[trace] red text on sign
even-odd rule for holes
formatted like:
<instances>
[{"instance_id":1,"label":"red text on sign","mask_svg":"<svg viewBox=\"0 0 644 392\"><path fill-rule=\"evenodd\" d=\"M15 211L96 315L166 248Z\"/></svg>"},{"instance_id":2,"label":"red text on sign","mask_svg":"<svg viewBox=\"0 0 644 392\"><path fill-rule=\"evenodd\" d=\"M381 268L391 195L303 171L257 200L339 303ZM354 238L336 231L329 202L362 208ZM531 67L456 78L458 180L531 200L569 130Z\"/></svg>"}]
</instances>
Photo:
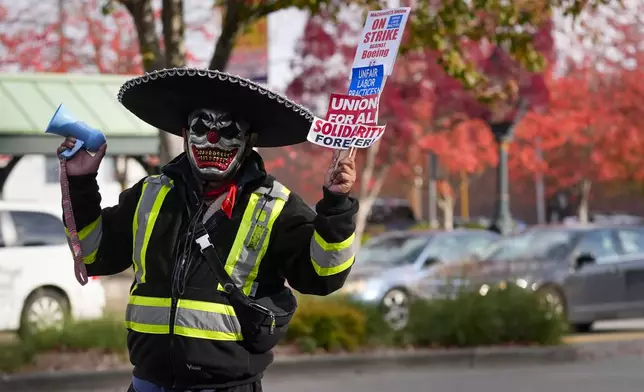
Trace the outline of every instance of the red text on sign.
<instances>
[{"instance_id":1,"label":"red text on sign","mask_svg":"<svg viewBox=\"0 0 644 392\"><path fill-rule=\"evenodd\" d=\"M395 40L398 38L398 29L388 29L390 30L375 31L371 31L366 33L364 38L363 43L371 43Z\"/></svg>"},{"instance_id":2,"label":"red text on sign","mask_svg":"<svg viewBox=\"0 0 644 392\"><path fill-rule=\"evenodd\" d=\"M318 118L314 123L313 132L322 134L326 136L348 138L377 138L384 132L385 126L353 125L329 122Z\"/></svg>"},{"instance_id":3,"label":"red text on sign","mask_svg":"<svg viewBox=\"0 0 644 392\"><path fill-rule=\"evenodd\" d=\"M386 25L387 18L382 18L378 19L375 19L372 24L372 30L377 30L384 29Z\"/></svg>"}]
</instances>

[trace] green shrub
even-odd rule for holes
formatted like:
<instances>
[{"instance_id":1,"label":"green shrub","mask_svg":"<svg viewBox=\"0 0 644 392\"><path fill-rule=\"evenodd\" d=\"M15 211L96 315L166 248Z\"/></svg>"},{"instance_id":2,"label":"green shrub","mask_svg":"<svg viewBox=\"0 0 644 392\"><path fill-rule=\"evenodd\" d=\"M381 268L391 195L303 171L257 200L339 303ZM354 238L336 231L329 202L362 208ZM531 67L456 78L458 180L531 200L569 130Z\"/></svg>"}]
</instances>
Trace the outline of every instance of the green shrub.
<instances>
[{"instance_id":1,"label":"green shrub","mask_svg":"<svg viewBox=\"0 0 644 392\"><path fill-rule=\"evenodd\" d=\"M441 347L461 347L515 344L530 345L546 345L559 344L566 331L566 324L559 316L553 313L549 306L534 292L511 285L505 288L491 289L484 297L477 292L463 292L450 298L427 301L418 301L412 304L409 323L405 332L410 342L416 346Z\"/></svg>"},{"instance_id":2,"label":"green shrub","mask_svg":"<svg viewBox=\"0 0 644 392\"><path fill-rule=\"evenodd\" d=\"M34 347L28 343L18 342L20 343L6 343L0 344L0 374L5 373L10 373L24 365L29 363L33 360L35 353Z\"/></svg>"},{"instance_id":3,"label":"green shrub","mask_svg":"<svg viewBox=\"0 0 644 392\"><path fill-rule=\"evenodd\" d=\"M43 331L28 338L28 339L35 349L39 351L59 350L72 351L82 351L90 349L97 349L104 350L108 352L120 352L126 350L126 341L127 333L122 319L114 317L115 318L105 318L97 320L76 322L72 323L60 331L52 330Z\"/></svg>"},{"instance_id":4,"label":"green shrub","mask_svg":"<svg viewBox=\"0 0 644 392\"><path fill-rule=\"evenodd\" d=\"M329 298L319 298L301 297L299 306L290 324L285 341L287 343L294 343L309 353L317 349L323 349L327 351L335 351L340 350L353 351L364 344L367 334L367 315L358 308L345 301Z\"/></svg>"},{"instance_id":5,"label":"green shrub","mask_svg":"<svg viewBox=\"0 0 644 392\"><path fill-rule=\"evenodd\" d=\"M27 336L20 342L0 344L0 372L7 372L13 371L32 362L37 353L57 351L64 352L85 351L91 349L97 349L112 353L124 353L126 349L126 330L121 318L105 318L100 320L72 322L62 330L46 330Z\"/></svg>"}]
</instances>

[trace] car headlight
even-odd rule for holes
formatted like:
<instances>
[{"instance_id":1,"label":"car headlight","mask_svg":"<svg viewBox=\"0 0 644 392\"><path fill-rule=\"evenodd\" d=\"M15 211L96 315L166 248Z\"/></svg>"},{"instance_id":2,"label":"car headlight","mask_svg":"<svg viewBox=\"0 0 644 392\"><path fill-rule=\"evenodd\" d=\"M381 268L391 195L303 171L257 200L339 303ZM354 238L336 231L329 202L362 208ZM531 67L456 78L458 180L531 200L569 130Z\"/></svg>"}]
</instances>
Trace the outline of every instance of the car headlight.
<instances>
[{"instance_id":1,"label":"car headlight","mask_svg":"<svg viewBox=\"0 0 644 392\"><path fill-rule=\"evenodd\" d=\"M529 284L527 280L522 278L515 280L515 284L519 287L523 289L525 289L527 288Z\"/></svg>"},{"instance_id":2,"label":"car headlight","mask_svg":"<svg viewBox=\"0 0 644 392\"><path fill-rule=\"evenodd\" d=\"M359 281L353 281L345 283L345 284L342 289L343 292L351 294L360 292L365 290L366 286L366 282L361 280Z\"/></svg>"}]
</instances>

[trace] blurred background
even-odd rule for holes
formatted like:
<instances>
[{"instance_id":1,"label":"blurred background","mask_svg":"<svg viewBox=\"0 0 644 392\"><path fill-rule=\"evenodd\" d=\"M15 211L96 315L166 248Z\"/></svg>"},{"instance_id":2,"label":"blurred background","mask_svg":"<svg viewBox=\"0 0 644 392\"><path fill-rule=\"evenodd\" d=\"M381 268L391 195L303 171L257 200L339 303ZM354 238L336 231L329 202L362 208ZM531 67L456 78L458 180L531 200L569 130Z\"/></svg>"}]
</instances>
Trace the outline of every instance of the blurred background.
<instances>
[{"instance_id":1,"label":"blurred background","mask_svg":"<svg viewBox=\"0 0 644 392\"><path fill-rule=\"evenodd\" d=\"M360 201L356 235L363 245L350 278L340 295L376 308L378 317L393 334L407 332L417 316L443 326L450 316L433 308L413 311L415 301L458 301L464 289L480 301L508 299L488 294L512 284L547 304L567 327L561 334L644 329L644 203L644 138L640 129L644 111L643 1L513 1L507 2L363 1L53 0L0 0L0 329L3 342L16 342L50 326L61 331L69 323L122 317L132 277L130 270L118 276L95 278L83 288L76 282L61 220L59 162L54 153L60 141L43 131L61 101L81 120L105 132L110 146L98 176L103 208L116 204L120 192L159 168L183 150L180 139L145 124L119 105L115 97L123 81L147 71L183 65L223 70L256 81L303 104L323 118L330 93L345 91L366 10L407 5L413 8L393 74L388 77L380 102L379 119L388 129L379 143L358 153L358 180L353 193ZM289 147L259 150L269 171L313 206L321 196L323 172L331 158L332 151L307 143ZM64 354L51 342L0 360L3 371L56 369ZM290 347L329 351L329 347L299 329L303 336L291 336ZM114 351L122 350L122 327L97 323L115 332ZM106 356L86 353L83 361L94 367ZM438 336L415 341L443 346ZM488 316L464 316L469 326ZM461 333L451 324L444 334ZM482 345L507 344L483 339ZM535 311L518 307L515 314Z\"/></svg>"}]
</instances>

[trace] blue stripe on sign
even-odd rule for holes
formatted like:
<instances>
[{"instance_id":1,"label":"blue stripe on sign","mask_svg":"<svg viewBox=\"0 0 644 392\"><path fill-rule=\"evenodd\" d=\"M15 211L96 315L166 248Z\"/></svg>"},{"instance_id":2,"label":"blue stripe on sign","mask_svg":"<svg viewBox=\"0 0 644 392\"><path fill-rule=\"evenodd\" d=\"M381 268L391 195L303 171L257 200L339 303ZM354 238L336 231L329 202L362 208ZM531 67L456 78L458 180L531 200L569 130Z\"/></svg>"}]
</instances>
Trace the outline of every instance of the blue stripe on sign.
<instances>
[{"instance_id":1,"label":"blue stripe on sign","mask_svg":"<svg viewBox=\"0 0 644 392\"><path fill-rule=\"evenodd\" d=\"M360 96L373 95L379 94L382 88L384 77L384 64L378 64L380 65L354 68L352 70L351 82L349 88L348 95Z\"/></svg>"}]
</instances>

